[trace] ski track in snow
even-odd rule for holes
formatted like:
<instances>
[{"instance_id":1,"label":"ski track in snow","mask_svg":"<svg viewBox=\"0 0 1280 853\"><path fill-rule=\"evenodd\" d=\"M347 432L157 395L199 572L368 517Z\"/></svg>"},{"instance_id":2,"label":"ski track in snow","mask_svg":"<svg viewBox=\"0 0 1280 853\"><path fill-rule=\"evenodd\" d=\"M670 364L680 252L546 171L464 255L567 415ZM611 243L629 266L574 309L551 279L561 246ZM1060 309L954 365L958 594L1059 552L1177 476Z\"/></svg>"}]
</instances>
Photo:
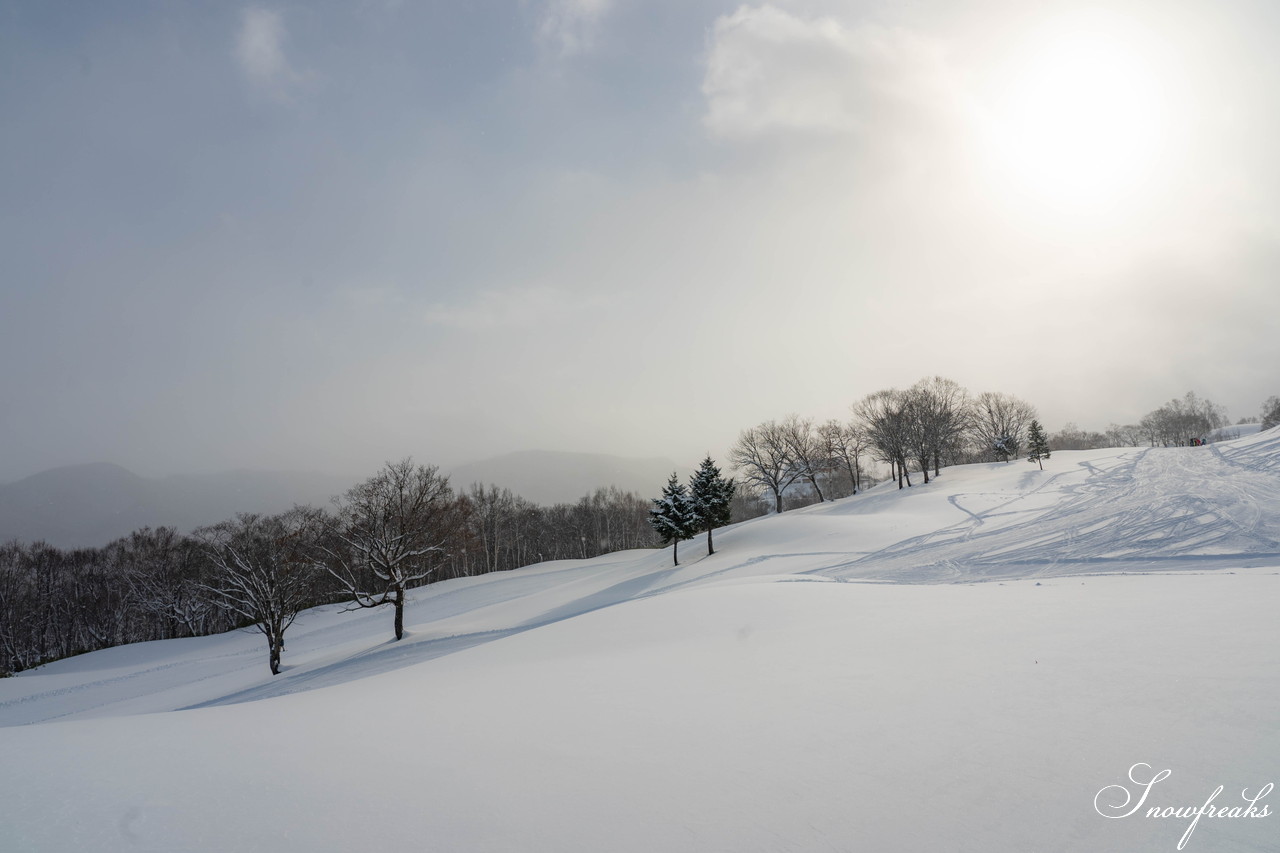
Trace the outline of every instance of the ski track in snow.
<instances>
[{"instance_id":1,"label":"ski track in snow","mask_svg":"<svg viewBox=\"0 0 1280 853\"><path fill-rule=\"evenodd\" d=\"M1261 505L1280 501L1274 455L1235 449L1231 457L1214 447L1212 453L1200 448L1166 448L1132 451L1121 464L1103 470L1087 462L1079 466L1090 475L1083 482L1062 486L1066 498L1042 510L1020 508L1066 475L1056 475L1025 493L982 512L965 508L965 500L979 498L961 493L947 499L968 517L962 522L907 539L878 551L816 571L836 576L889 579L905 583L1029 575L1075 574L1107 567L1118 570L1205 568L1242 565L1280 558L1280 542L1274 537L1275 524L1264 524ZM998 517L1004 524L987 524Z\"/></svg>"}]
</instances>

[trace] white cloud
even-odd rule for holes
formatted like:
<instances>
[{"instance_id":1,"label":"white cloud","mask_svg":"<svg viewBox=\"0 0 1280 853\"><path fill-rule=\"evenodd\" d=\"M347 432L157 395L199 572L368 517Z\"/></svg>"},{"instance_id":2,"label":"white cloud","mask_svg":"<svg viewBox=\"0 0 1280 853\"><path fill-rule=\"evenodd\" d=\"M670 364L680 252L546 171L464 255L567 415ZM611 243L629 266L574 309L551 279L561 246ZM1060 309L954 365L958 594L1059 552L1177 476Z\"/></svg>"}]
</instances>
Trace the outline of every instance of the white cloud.
<instances>
[{"instance_id":1,"label":"white cloud","mask_svg":"<svg viewBox=\"0 0 1280 853\"><path fill-rule=\"evenodd\" d=\"M714 27L702 89L706 100L705 126L711 134L725 139L757 137L777 133L846 134L912 131L948 120L957 110L960 99L950 77L941 43L906 30L866 24L851 26L831 17L805 19L770 5L744 7L718 19Z\"/></svg>"},{"instance_id":2,"label":"white cloud","mask_svg":"<svg viewBox=\"0 0 1280 853\"><path fill-rule=\"evenodd\" d=\"M250 6L242 11L240 28L236 36L235 55L242 71L255 88L276 99L282 100L286 98L291 87L302 80L303 75L293 68L285 54L283 47L286 33L280 12Z\"/></svg>"},{"instance_id":3,"label":"white cloud","mask_svg":"<svg viewBox=\"0 0 1280 853\"><path fill-rule=\"evenodd\" d=\"M588 52L593 49L600 22L612 5L613 0L548 0L539 21L538 36L545 43L549 45L563 57Z\"/></svg>"}]
</instances>

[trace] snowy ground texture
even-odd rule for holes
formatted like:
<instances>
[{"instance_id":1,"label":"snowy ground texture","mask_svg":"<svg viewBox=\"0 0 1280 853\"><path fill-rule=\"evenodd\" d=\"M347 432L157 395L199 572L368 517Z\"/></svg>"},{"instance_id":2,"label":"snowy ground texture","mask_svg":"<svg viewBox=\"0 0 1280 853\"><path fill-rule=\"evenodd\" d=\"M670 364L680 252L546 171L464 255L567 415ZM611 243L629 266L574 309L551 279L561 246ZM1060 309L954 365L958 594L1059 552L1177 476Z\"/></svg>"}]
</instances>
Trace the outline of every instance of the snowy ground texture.
<instances>
[{"instance_id":1,"label":"snowy ground texture","mask_svg":"<svg viewBox=\"0 0 1280 853\"><path fill-rule=\"evenodd\" d=\"M681 545L685 565L673 570L670 551L623 553L444 583L420 590L405 616L410 636L392 644L390 612L322 609L304 614L286 636L285 673L271 679L260 635L249 633L135 645L78 657L0 682L0 850L7 851L875 851L1074 851L1280 851L1280 793L1247 802L1280 774L1280 430L1204 448L1062 452L1041 471L1026 462L947 468L936 482L901 493L889 484L848 499L718 531L716 556L706 557L703 539ZM1199 808L1218 788L1226 816L1182 817L1145 817L1149 807ZM1155 773L1167 769L1136 813L1123 818Z\"/></svg>"}]
</instances>

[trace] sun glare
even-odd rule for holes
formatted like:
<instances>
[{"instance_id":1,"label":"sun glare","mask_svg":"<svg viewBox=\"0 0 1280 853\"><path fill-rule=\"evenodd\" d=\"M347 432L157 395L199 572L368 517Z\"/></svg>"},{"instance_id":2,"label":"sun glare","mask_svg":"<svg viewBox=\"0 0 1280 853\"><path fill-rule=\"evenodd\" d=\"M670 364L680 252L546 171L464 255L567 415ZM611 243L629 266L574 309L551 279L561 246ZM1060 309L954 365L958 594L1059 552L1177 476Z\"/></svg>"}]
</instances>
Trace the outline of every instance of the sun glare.
<instances>
[{"instance_id":1,"label":"sun glare","mask_svg":"<svg viewBox=\"0 0 1280 853\"><path fill-rule=\"evenodd\" d=\"M1159 159L1168 132L1163 83L1152 57L1144 53L1142 39L1106 22L1093 22L1057 27L1033 39L1004 67L999 93L991 105L988 133L999 170L1020 190L1032 193L1059 206L1102 208L1119 202L1141 190Z\"/></svg>"}]
</instances>

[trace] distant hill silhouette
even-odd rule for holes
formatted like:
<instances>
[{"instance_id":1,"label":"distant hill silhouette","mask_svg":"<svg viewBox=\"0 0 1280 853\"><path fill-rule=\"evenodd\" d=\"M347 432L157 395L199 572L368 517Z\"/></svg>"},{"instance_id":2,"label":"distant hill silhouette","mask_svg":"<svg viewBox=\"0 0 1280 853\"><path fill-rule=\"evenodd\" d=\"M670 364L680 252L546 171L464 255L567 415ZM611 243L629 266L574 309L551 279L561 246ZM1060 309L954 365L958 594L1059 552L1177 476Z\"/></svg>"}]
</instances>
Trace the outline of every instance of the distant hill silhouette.
<instances>
[{"instance_id":1,"label":"distant hill silhouette","mask_svg":"<svg viewBox=\"0 0 1280 853\"><path fill-rule=\"evenodd\" d=\"M343 492L364 478L313 473L250 471L144 478L114 463L92 463L50 469L0 487L0 540L43 541L62 548L100 546L142 527L172 526L183 532L230 518L239 512L279 512L299 503L326 506L332 496ZM498 485L539 504L573 502L603 486L655 497L677 464L667 459L618 457L604 454L524 450L445 469L455 489L464 492L475 482ZM687 477L689 469L680 469L681 477Z\"/></svg>"},{"instance_id":2,"label":"distant hill silhouette","mask_svg":"<svg viewBox=\"0 0 1280 853\"><path fill-rule=\"evenodd\" d=\"M326 504L331 496L349 488L355 482L351 477L291 472L237 471L205 475L178 475L155 479L143 478L115 464L92 463L48 470L0 487L0 540L45 541L60 547L100 546L143 526L173 526L184 532L232 517L236 512L273 512L285 510L297 503Z\"/></svg>"}]
</instances>

